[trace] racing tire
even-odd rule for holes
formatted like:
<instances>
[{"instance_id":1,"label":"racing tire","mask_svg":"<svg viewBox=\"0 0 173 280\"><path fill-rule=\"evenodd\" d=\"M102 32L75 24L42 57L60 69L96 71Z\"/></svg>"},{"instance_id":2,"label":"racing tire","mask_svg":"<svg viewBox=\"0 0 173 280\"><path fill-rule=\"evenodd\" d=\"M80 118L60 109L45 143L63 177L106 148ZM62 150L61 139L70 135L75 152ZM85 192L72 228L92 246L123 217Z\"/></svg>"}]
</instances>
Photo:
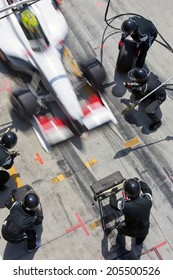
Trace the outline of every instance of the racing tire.
<instances>
[{"instance_id":1,"label":"racing tire","mask_svg":"<svg viewBox=\"0 0 173 280\"><path fill-rule=\"evenodd\" d=\"M116 66L118 71L125 73L126 73L132 69L135 63L137 50L137 46L136 42L135 42L131 40L125 40L124 44L120 50L118 56Z\"/></svg>"},{"instance_id":2,"label":"racing tire","mask_svg":"<svg viewBox=\"0 0 173 280\"><path fill-rule=\"evenodd\" d=\"M80 68L84 76L88 81L92 85L97 89L103 88L102 87L103 81L104 81L106 77L106 73L104 68L100 61L95 58L93 58L88 61L81 63Z\"/></svg>"},{"instance_id":3,"label":"racing tire","mask_svg":"<svg viewBox=\"0 0 173 280\"><path fill-rule=\"evenodd\" d=\"M14 109L14 110L20 118L31 119L33 115L36 111L37 105L37 100L35 96L27 89L23 89L25 90L19 90L12 93L11 98L11 102Z\"/></svg>"}]
</instances>

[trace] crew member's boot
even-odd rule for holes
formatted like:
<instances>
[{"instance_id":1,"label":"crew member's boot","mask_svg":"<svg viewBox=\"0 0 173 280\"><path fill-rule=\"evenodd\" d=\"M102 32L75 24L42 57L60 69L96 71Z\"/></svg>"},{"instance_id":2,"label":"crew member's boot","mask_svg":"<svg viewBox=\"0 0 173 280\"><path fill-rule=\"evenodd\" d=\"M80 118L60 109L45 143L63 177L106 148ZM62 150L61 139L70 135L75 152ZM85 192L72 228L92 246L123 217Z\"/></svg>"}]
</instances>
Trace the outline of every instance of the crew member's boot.
<instances>
[{"instance_id":1,"label":"crew member's boot","mask_svg":"<svg viewBox=\"0 0 173 280\"><path fill-rule=\"evenodd\" d=\"M162 124L161 120L157 120L159 121L154 122L149 126L149 130L153 132L157 130L161 125Z\"/></svg>"}]
</instances>

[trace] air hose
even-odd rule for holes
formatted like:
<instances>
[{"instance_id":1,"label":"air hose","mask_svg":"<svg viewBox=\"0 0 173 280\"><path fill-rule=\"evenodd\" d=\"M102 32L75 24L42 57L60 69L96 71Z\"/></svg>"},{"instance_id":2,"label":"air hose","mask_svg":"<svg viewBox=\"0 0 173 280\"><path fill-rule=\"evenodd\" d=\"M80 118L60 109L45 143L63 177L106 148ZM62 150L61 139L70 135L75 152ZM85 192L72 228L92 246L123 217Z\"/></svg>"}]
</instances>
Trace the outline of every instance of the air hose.
<instances>
[{"instance_id":1,"label":"air hose","mask_svg":"<svg viewBox=\"0 0 173 280\"><path fill-rule=\"evenodd\" d=\"M108 38L113 35L121 32L121 29L113 26L112 23L115 20L120 17L125 16L135 16L144 17L140 15L135 13L126 13L120 14L108 19L108 13L110 6L111 0L108 0L108 2L106 8L104 18L105 23L106 21L106 26L103 32L102 40L101 44L100 55L101 64L102 63L103 57L103 45ZM162 42L158 40L154 40L158 43L164 47L168 50L173 53L173 49L169 43L164 39L162 35L158 32L158 34L162 40L164 42ZM108 27L112 28L113 29L117 30L117 31L110 34L105 38L106 30L107 32Z\"/></svg>"}]
</instances>

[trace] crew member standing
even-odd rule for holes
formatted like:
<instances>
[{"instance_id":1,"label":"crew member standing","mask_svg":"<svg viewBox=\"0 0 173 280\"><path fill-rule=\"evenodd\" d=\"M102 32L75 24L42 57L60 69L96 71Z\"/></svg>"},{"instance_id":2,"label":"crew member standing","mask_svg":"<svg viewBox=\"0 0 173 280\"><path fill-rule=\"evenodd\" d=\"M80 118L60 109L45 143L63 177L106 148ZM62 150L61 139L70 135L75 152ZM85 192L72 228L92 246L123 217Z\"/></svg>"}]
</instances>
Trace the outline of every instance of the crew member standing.
<instances>
[{"instance_id":1,"label":"crew member standing","mask_svg":"<svg viewBox=\"0 0 173 280\"><path fill-rule=\"evenodd\" d=\"M149 20L143 17L137 16L133 16L135 17L131 17L123 22L121 27L122 33L121 39L119 43L119 49L123 46L125 39L129 36L131 36L133 40L137 42L138 55L137 58L135 66L141 68L144 66L145 61L147 53L149 49L155 40L157 36L157 30L153 23Z\"/></svg>"},{"instance_id":2,"label":"crew member standing","mask_svg":"<svg viewBox=\"0 0 173 280\"><path fill-rule=\"evenodd\" d=\"M135 97L136 100L143 98L151 92L155 91L145 99L149 101L149 105L145 108L145 112L147 115L152 121L152 122L149 127L150 132L151 131L155 131L160 127L162 123L160 119L157 115L157 110L160 106L166 99L166 91L164 87L159 79L157 75L153 74L152 72L148 73L147 72L144 68L135 68L128 72L129 77L132 81L132 83L124 83L124 86L128 88L132 93Z\"/></svg>"},{"instance_id":3,"label":"crew member standing","mask_svg":"<svg viewBox=\"0 0 173 280\"><path fill-rule=\"evenodd\" d=\"M113 190L110 196L110 205L115 209L122 212L125 220L118 225L117 229L120 234L136 238L136 244L138 245L142 244L147 235L149 231L150 221L149 223L150 216L150 212L152 205L152 194L151 190L147 184L143 182L136 178L132 179L129 179L125 181L123 186L125 195L126 195L126 199L123 198L119 199L116 198L116 194Z\"/></svg>"}]
</instances>

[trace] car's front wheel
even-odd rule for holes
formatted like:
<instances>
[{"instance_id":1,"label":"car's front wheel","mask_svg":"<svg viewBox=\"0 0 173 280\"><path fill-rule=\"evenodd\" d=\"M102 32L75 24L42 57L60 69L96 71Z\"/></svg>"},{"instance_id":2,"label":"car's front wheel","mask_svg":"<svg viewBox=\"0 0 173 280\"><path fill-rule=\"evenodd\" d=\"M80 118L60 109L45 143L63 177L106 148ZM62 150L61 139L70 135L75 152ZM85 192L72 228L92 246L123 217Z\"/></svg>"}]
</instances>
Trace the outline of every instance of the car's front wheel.
<instances>
[{"instance_id":1,"label":"car's front wheel","mask_svg":"<svg viewBox=\"0 0 173 280\"><path fill-rule=\"evenodd\" d=\"M105 80L106 76L105 70L103 66L99 60L95 58L94 58L92 59L91 59L82 63L81 62L80 68L82 72L84 77L97 89L101 89L103 85L103 81Z\"/></svg>"},{"instance_id":2,"label":"car's front wheel","mask_svg":"<svg viewBox=\"0 0 173 280\"><path fill-rule=\"evenodd\" d=\"M38 106L36 97L27 89L22 89L24 90L19 90L12 93L11 98L11 102L14 110L20 118L25 119L31 119L33 115L36 111L37 106Z\"/></svg>"}]
</instances>

